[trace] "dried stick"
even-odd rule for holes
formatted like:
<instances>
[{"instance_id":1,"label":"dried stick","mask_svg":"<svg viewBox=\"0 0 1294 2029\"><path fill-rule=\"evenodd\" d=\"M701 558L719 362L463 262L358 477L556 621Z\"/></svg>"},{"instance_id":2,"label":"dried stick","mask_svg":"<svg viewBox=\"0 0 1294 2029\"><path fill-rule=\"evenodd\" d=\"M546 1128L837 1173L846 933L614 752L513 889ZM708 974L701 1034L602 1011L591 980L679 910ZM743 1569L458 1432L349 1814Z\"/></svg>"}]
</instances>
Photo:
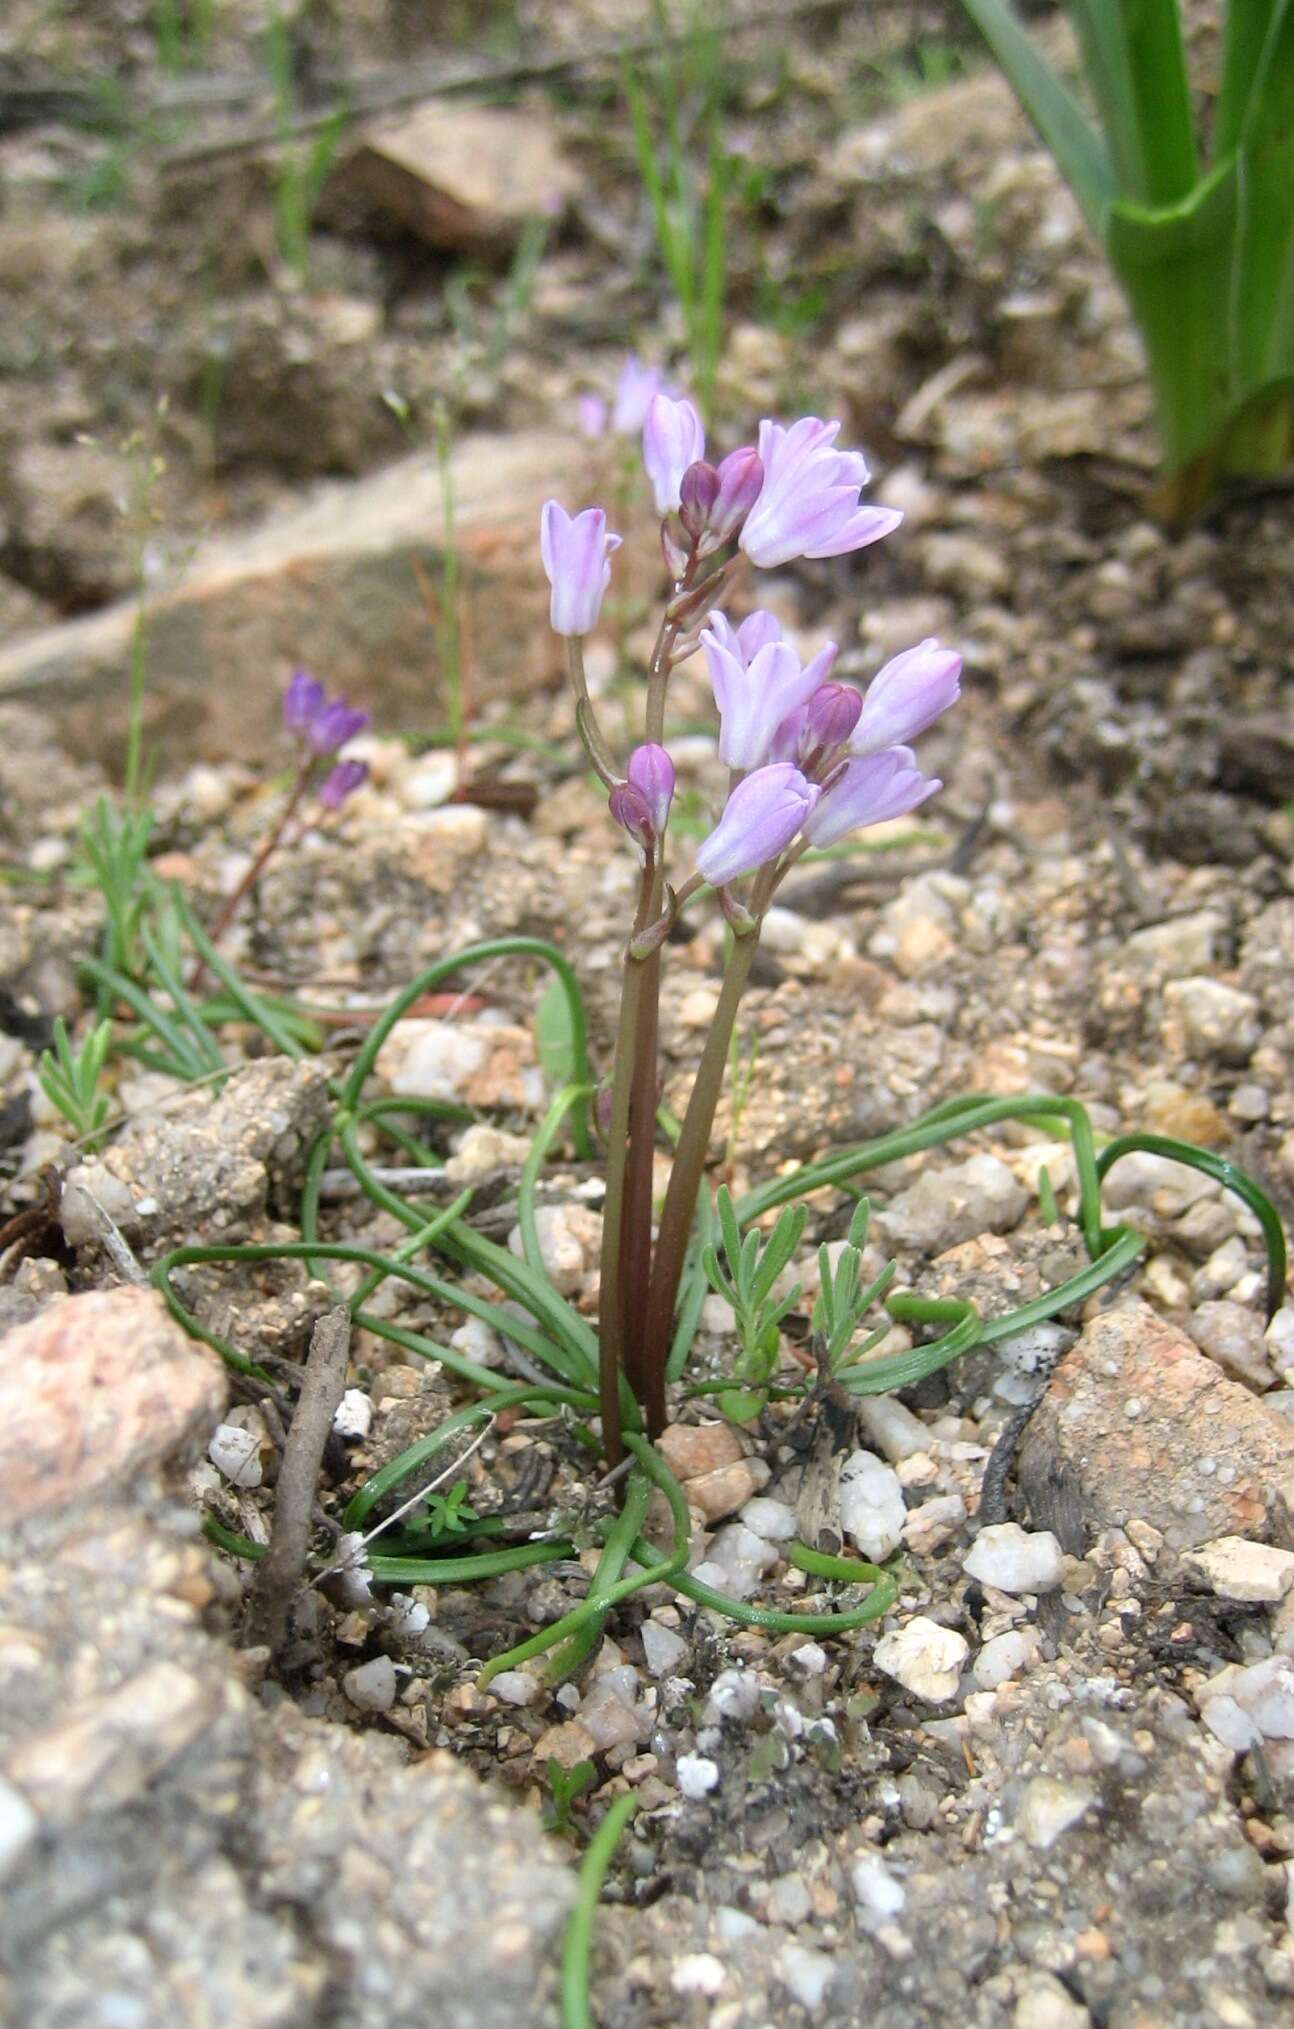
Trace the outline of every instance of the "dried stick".
<instances>
[{"instance_id":1,"label":"dried stick","mask_svg":"<svg viewBox=\"0 0 1294 2029\"><path fill-rule=\"evenodd\" d=\"M339 1306L321 1316L314 1329L302 1385L282 1454L269 1546L255 1573L247 1621L248 1643L266 1645L277 1656L287 1640L291 1607L303 1582L310 1545L315 1498L324 1448L344 1389L349 1354L351 1321L346 1307Z\"/></svg>"}]
</instances>

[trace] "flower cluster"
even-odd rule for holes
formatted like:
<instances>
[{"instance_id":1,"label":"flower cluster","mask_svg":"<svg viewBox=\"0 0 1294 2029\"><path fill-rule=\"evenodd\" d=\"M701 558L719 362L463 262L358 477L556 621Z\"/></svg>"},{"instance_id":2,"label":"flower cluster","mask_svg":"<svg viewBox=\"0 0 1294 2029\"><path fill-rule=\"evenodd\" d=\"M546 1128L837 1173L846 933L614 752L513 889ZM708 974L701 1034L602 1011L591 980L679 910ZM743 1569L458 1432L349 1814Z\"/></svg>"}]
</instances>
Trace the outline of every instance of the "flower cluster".
<instances>
[{"instance_id":1,"label":"flower cluster","mask_svg":"<svg viewBox=\"0 0 1294 2029\"><path fill-rule=\"evenodd\" d=\"M908 744L958 698L961 658L932 639L888 661L864 693L828 678L838 650L831 642L804 663L772 613L758 609L735 626L712 601L725 587L740 556L759 568L853 553L891 533L902 518L898 512L861 503L869 471L862 453L837 449L840 424L806 416L787 426L765 419L756 442L709 463L703 422L691 402L675 397L634 360L621 383L624 410L641 415L643 461L662 523L662 543L675 585L653 668L667 669L699 646L703 648L719 715L719 755L731 772L730 793L719 822L695 854L696 877L721 888L762 868L771 869L764 897L801 851L835 843L857 828L911 812L942 785L922 773ZM604 510L592 506L573 516L549 500L541 518L541 552L551 588L550 621L578 658L580 641L597 623L620 537L608 530ZM650 863L659 858L673 785L673 766L657 739L632 756L623 779L610 771L604 749L596 754L614 815ZM701 567L729 551L708 577ZM582 729L590 738L587 699Z\"/></svg>"},{"instance_id":2,"label":"flower cluster","mask_svg":"<svg viewBox=\"0 0 1294 2029\"><path fill-rule=\"evenodd\" d=\"M370 724L369 713L349 706L342 695L330 699L322 682L304 669L295 670L282 701L283 722L297 742L301 775L310 773L318 762L336 753ZM320 783L316 796L323 807L336 810L368 777L367 763L355 758L340 759Z\"/></svg>"}]
</instances>

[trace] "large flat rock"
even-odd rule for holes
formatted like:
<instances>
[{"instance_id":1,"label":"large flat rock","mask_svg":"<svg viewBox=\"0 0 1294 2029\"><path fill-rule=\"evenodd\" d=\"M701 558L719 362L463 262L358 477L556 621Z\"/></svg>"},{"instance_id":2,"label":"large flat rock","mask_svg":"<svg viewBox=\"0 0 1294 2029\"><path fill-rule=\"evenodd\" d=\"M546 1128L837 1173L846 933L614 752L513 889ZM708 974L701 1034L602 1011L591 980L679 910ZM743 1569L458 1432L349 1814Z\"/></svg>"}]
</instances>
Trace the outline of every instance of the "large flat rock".
<instances>
[{"instance_id":1,"label":"large flat rock","mask_svg":"<svg viewBox=\"0 0 1294 2029\"><path fill-rule=\"evenodd\" d=\"M146 617L147 733L171 758L232 756L262 765L279 725L280 694L287 672L302 663L373 710L379 728L428 727L446 721L446 697L428 594L437 595L446 534L441 481L434 456L423 452L356 482L323 485L301 505L246 533L213 539L198 549L177 581L149 599ZM547 625L548 589L538 561L538 519L543 500L553 493L575 508L591 499L587 445L558 432L465 437L455 450L452 472L464 653L479 698L518 693L560 676L563 656ZM63 744L98 759L124 747L131 655L140 608L133 598L0 647L0 697L23 697L58 711Z\"/></svg>"}]
</instances>

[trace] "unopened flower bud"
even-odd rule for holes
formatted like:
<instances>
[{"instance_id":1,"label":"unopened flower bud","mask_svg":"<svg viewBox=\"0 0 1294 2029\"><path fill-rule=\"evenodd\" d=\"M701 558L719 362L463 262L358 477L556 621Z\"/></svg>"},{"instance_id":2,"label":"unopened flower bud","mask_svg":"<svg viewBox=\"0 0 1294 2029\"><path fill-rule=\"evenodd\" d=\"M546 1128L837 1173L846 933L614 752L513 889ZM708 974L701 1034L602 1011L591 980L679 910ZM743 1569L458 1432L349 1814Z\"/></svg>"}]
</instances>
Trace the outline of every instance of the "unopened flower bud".
<instances>
[{"instance_id":1,"label":"unopened flower bud","mask_svg":"<svg viewBox=\"0 0 1294 2029\"><path fill-rule=\"evenodd\" d=\"M648 406L643 434L644 462L652 484L657 511L663 515L679 507L682 480L689 467L704 457L705 433L700 417L692 403L686 400L674 401L664 394L656 394Z\"/></svg>"},{"instance_id":2,"label":"unopened flower bud","mask_svg":"<svg viewBox=\"0 0 1294 2029\"><path fill-rule=\"evenodd\" d=\"M628 785L638 792L646 803L656 838L662 837L667 826L675 782L675 768L666 750L657 743L647 743L636 748L630 757L627 766Z\"/></svg>"},{"instance_id":3,"label":"unopened flower bud","mask_svg":"<svg viewBox=\"0 0 1294 2029\"><path fill-rule=\"evenodd\" d=\"M758 499L763 483L763 464L754 447L742 447L725 458L718 467L719 488L710 511L707 534L713 544L718 547L737 535Z\"/></svg>"},{"instance_id":4,"label":"unopened flower bud","mask_svg":"<svg viewBox=\"0 0 1294 2029\"><path fill-rule=\"evenodd\" d=\"M543 566L551 586L550 623L556 633L569 638L586 635L595 627L611 574L610 555L620 546L621 538L607 530L605 512L591 507L572 517L554 500L547 501L541 513L541 550Z\"/></svg>"},{"instance_id":5,"label":"unopened flower bud","mask_svg":"<svg viewBox=\"0 0 1294 2029\"><path fill-rule=\"evenodd\" d=\"M318 792L318 801L326 808L336 810L366 781L369 773L368 764L361 760L352 758L338 762L330 772L321 785Z\"/></svg>"},{"instance_id":6,"label":"unopened flower bud","mask_svg":"<svg viewBox=\"0 0 1294 2029\"><path fill-rule=\"evenodd\" d=\"M618 784L610 791L608 805L612 819L625 830L645 855L650 855L654 849L657 836L648 799L632 782L626 781Z\"/></svg>"},{"instance_id":7,"label":"unopened flower bud","mask_svg":"<svg viewBox=\"0 0 1294 2029\"><path fill-rule=\"evenodd\" d=\"M695 540L699 540L706 531L713 510L720 493L720 471L703 460L696 460L684 473L680 486L679 517L687 533Z\"/></svg>"}]
</instances>

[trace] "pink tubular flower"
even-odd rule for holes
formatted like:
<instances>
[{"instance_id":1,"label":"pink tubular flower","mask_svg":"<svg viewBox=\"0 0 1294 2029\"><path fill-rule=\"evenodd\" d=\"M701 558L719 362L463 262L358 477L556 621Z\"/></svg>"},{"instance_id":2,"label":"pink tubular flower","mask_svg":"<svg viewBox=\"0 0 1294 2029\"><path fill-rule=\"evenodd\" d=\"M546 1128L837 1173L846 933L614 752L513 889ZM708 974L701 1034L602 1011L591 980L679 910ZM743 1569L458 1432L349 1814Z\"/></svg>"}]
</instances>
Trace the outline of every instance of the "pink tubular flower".
<instances>
[{"instance_id":1,"label":"pink tubular flower","mask_svg":"<svg viewBox=\"0 0 1294 2029\"><path fill-rule=\"evenodd\" d=\"M860 718L849 744L854 755L870 754L914 739L960 697L961 655L941 647L936 639L929 638L885 663L866 691Z\"/></svg>"},{"instance_id":2,"label":"pink tubular flower","mask_svg":"<svg viewBox=\"0 0 1294 2029\"><path fill-rule=\"evenodd\" d=\"M859 506L859 491L868 482L868 467L861 453L836 451L833 447L841 425L806 416L787 428L765 419L760 425L758 451L764 474L761 492L741 531L740 546L753 563L766 569L800 557L821 558L852 552L890 533L903 518L898 511Z\"/></svg>"},{"instance_id":3,"label":"pink tubular flower","mask_svg":"<svg viewBox=\"0 0 1294 2029\"><path fill-rule=\"evenodd\" d=\"M673 400L665 394L656 394L648 405L643 434L643 458L653 489L657 511L663 515L679 507L682 478L689 467L704 457L705 435L701 420L692 403L686 400Z\"/></svg>"},{"instance_id":4,"label":"pink tubular flower","mask_svg":"<svg viewBox=\"0 0 1294 2029\"><path fill-rule=\"evenodd\" d=\"M283 698L282 710L284 723L288 730L300 734L304 732L323 710L326 702L326 692L322 682L305 669L299 668L294 672Z\"/></svg>"},{"instance_id":5,"label":"pink tubular flower","mask_svg":"<svg viewBox=\"0 0 1294 2029\"><path fill-rule=\"evenodd\" d=\"M576 407L577 419L581 434L587 438L595 440L605 435L608 425L608 405L604 398L595 393L587 392L579 396Z\"/></svg>"},{"instance_id":6,"label":"pink tubular flower","mask_svg":"<svg viewBox=\"0 0 1294 2029\"><path fill-rule=\"evenodd\" d=\"M938 778L924 778L911 751L903 746L850 760L822 791L820 799L803 826L804 836L818 849L834 844L854 830L908 813L943 786Z\"/></svg>"},{"instance_id":7,"label":"pink tubular flower","mask_svg":"<svg viewBox=\"0 0 1294 2029\"><path fill-rule=\"evenodd\" d=\"M712 886L720 887L774 860L802 830L821 793L792 763L782 763L757 769L733 788L718 824L697 850L696 867Z\"/></svg>"},{"instance_id":8,"label":"pink tubular flower","mask_svg":"<svg viewBox=\"0 0 1294 2029\"><path fill-rule=\"evenodd\" d=\"M835 644L829 644L803 668L794 650L780 638L780 627L772 614L756 612L735 632L721 613L710 614L711 627L700 634L720 718L719 756L731 769L759 769L768 759L778 728L817 691L836 654Z\"/></svg>"},{"instance_id":9,"label":"pink tubular flower","mask_svg":"<svg viewBox=\"0 0 1294 2029\"><path fill-rule=\"evenodd\" d=\"M344 698L340 696L325 703L304 728L306 742L317 755L326 755L337 751L366 728L370 721L370 715L365 711L349 707Z\"/></svg>"},{"instance_id":10,"label":"pink tubular flower","mask_svg":"<svg viewBox=\"0 0 1294 2029\"><path fill-rule=\"evenodd\" d=\"M540 535L543 566L552 588L549 618L554 632L567 637L586 635L596 624L610 578L610 556L620 545L621 537L607 531L605 511L590 507L572 518L555 500L547 501L542 511Z\"/></svg>"},{"instance_id":11,"label":"pink tubular flower","mask_svg":"<svg viewBox=\"0 0 1294 2029\"><path fill-rule=\"evenodd\" d=\"M642 798L647 808L656 838L663 836L667 826L675 783L675 769L666 749L655 743L647 743L636 748L630 756L627 766L628 783Z\"/></svg>"}]
</instances>

